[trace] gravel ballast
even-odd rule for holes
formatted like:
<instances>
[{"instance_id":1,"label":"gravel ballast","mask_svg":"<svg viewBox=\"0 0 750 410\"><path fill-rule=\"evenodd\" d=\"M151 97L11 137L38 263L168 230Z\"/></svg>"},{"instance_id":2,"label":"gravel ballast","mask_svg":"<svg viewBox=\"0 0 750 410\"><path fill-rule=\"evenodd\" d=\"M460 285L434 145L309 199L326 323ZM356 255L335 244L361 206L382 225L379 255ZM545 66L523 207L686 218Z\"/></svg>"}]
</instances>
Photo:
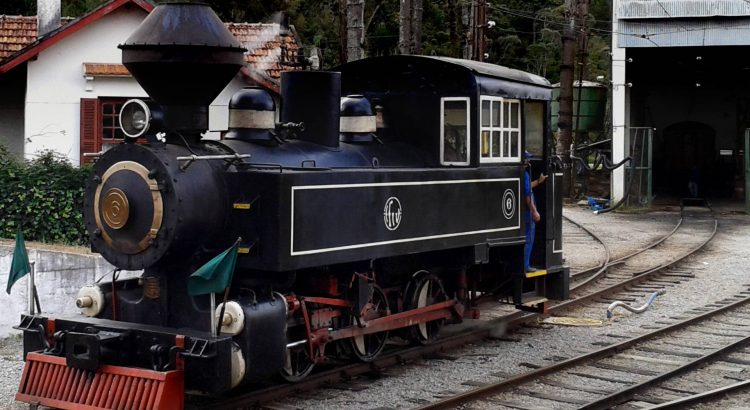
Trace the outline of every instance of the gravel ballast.
<instances>
[{"instance_id":1,"label":"gravel ballast","mask_svg":"<svg viewBox=\"0 0 750 410\"><path fill-rule=\"evenodd\" d=\"M719 232L706 250L683 261L681 265L696 276L671 287L645 312L639 315L619 309L612 322L605 319L605 309L588 308L568 311L567 316L603 320L603 325L598 327L574 327L543 324L525 327L500 339L488 340L448 352L451 357L420 361L386 370L387 376L375 380L364 376L353 383L369 386L365 390L326 389L276 403L281 408L353 409L386 407L399 408L412 407L451 393L469 389L472 385L493 382L510 375L528 371L530 365L544 365L555 359L571 357L598 347L591 343L617 340L608 335L632 335L644 332L643 326L649 326L691 309L726 298L748 289L750 278L745 267L750 265L750 217L738 212L740 204L716 207L719 223ZM607 243L615 257L622 256L650 243L673 229L678 217L678 208L637 214L621 213L592 214L588 209L570 206L565 208L565 214L600 235ZM0 341L0 409L23 409L28 407L12 402L22 369L20 337L10 337ZM592 265L592 259L601 260L604 251L593 240L587 241L572 228L564 233L564 255L573 272ZM484 402L472 404L471 408L494 408L498 403ZM734 403L730 397L725 403L730 408L748 395L744 394ZM607 389L607 383L599 380L594 387ZM530 401L527 405L542 405Z\"/></svg>"}]
</instances>

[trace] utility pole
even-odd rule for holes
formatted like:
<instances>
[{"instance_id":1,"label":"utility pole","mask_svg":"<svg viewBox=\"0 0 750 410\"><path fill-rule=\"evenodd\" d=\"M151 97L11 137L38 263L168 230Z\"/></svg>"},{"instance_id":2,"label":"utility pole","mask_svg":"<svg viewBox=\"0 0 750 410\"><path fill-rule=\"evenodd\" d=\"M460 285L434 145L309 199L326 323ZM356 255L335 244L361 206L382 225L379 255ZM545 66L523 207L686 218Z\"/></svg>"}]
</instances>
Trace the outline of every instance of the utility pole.
<instances>
[{"instance_id":1,"label":"utility pole","mask_svg":"<svg viewBox=\"0 0 750 410\"><path fill-rule=\"evenodd\" d=\"M347 37L346 41L347 47L347 61L354 61L364 58L364 50L362 45L364 37L364 0L347 0L346 6L347 26Z\"/></svg>"},{"instance_id":2,"label":"utility pole","mask_svg":"<svg viewBox=\"0 0 750 410\"><path fill-rule=\"evenodd\" d=\"M572 174L571 145L573 141L572 134L573 92L574 71L576 40L575 29L577 0L565 0L565 7L568 23L563 30L562 39L563 46L562 61L560 68L560 90L558 119L559 135L557 147L557 154L563 163L563 196L571 197L572 190L571 178Z\"/></svg>"},{"instance_id":3,"label":"utility pole","mask_svg":"<svg viewBox=\"0 0 750 410\"><path fill-rule=\"evenodd\" d=\"M422 38L422 34L423 4L423 0L411 0L411 17L412 25L410 31L410 35L411 39L410 44L410 54L421 54Z\"/></svg>"},{"instance_id":4,"label":"utility pole","mask_svg":"<svg viewBox=\"0 0 750 410\"><path fill-rule=\"evenodd\" d=\"M484 31L487 26L486 15L486 8L487 4L486 0L472 0L473 17L472 22L472 29L471 31L472 35L471 44L473 45L471 54L470 55L472 60L479 61L484 61L485 47L485 40Z\"/></svg>"},{"instance_id":5,"label":"utility pole","mask_svg":"<svg viewBox=\"0 0 750 410\"><path fill-rule=\"evenodd\" d=\"M411 31L412 26L411 22L412 16L412 0L400 0L399 21L399 40L398 42L399 54L406 55L410 54L412 36Z\"/></svg>"},{"instance_id":6,"label":"utility pole","mask_svg":"<svg viewBox=\"0 0 750 410\"><path fill-rule=\"evenodd\" d=\"M475 0L462 0L462 4L461 8L462 12L462 21L463 25L466 29L463 51L463 59L472 59L474 55L475 27L475 8L474 6Z\"/></svg>"}]
</instances>

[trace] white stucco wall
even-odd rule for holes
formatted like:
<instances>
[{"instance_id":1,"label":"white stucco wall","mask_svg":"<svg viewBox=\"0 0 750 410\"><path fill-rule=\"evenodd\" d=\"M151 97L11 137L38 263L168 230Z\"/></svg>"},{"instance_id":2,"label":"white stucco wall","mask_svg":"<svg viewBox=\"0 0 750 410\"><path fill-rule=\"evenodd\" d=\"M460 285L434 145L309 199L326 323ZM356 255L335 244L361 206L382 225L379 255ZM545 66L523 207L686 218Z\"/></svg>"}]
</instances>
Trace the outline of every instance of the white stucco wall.
<instances>
[{"instance_id":1,"label":"white stucco wall","mask_svg":"<svg viewBox=\"0 0 750 410\"><path fill-rule=\"evenodd\" d=\"M19 158L23 157L24 145L24 115L25 82L26 78L25 64L0 77L0 145L9 150L13 154Z\"/></svg>"},{"instance_id":2,"label":"white stucco wall","mask_svg":"<svg viewBox=\"0 0 750 410\"><path fill-rule=\"evenodd\" d=\"M134 8L121 8L92 23L39 54L37 59L28 63L27 87L25 111L25 157L30 158L39 150L52 149L69 157L74 164L79 164L80 99L104 96L145 96L144 92L133 79L110 79L96 78L92 91L87 91L82 64L86 62L97 63L121 63L121 53L117 46L129 36L146 16L146 11Z\"/></svg>"},{"instance_id":3,"label":"white stucco wall","mask_svg":"<svg viewBox=\"0 0 750 410\"><path fill-rule=\"evenodd\" d=\"M2 107L0 110L0 145L3 145L10 152L19 158L23 155L24 148L23 131L23 116L24 112L22 107Z\"/></svg>"},{"instance_id":4,"label":"white stucco wall","mask_svg":"<svg viewBox=\"0 0 750 410\"><path fill-rule=\"evenodd\" d=\"M37 59L29 62L25 108L25 158L31 158L40 150L52 149L67 156L73 164L78 164L80 159L80 99L104 97L148 97L133 78L98 77L88 84L83 75L82 63L121 63L121 51L116 45L123 43L137 27L146 15L143 10L121 8L91 24L39 54ZM248 84L239 73L217 98L209 109L209 130L225 130L228 122L228 102L234 92ZM206 136L213 139L219 139L219 132L209 132Z\"/></svg>"},{"instance_id":5,"label":"white stucco wall","mask_svg":"<svg viewBox=\"0 0 750 410\"><path fill-rule=\"evenodd\" d=\"M80 287L94 283L99 277L106 276L102 281L111 281L111 273L114 268L99 255L90 253L85 248L65 247L58 246L53 249L49 246L37 246L27 242L27 250L30 262L35 262L35 281L43 314L59 317L80 316L80 311L74 304ZM3 313L0 317L0 338L19 332L12 329L12 326L18 325L22 313L27 313L28 289L28 275L15 283L9 296L5 291L13 257L14 241L1 241L0 246L0 284L2 288L0 295L0 303L3 307ZM140 276L140 271L134 272L122 271L118 277L122 279Z\"/></svg>"}]
</instances>

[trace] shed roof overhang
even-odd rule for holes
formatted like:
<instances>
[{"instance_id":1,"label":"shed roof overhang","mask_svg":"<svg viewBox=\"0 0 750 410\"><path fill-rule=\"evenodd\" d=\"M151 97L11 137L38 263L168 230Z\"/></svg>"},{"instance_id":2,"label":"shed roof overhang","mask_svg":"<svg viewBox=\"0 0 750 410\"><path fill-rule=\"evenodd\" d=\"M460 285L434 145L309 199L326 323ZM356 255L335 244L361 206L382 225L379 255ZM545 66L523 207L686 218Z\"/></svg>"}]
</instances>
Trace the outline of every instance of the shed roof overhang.
<instances>
[{"instance_id":1,"label":"shed roof overhang","mask_svg":"<svg viewBox=\"0 0 750 410\"><path fill-rule=\"evenodd\" d=\"M683 18L730 17L741 17L750 16L750 4L745 0L620 0L617 9L617 18L621 20L626 19L650 19Z\"/></svg>"},{"instance_id":2,"label":"shed roof overhang","mask_svg":"<svg viewBox=\"0 0 750 410\"><path fill-rule=\"evenodd\" d=\"M618 26L618 47L626 48L633 47L672 47L717 46L745 46L750 44L750 16L739 18L709 18L687 19L666 19L620 20Z\"/></svg>"}]
</instances>

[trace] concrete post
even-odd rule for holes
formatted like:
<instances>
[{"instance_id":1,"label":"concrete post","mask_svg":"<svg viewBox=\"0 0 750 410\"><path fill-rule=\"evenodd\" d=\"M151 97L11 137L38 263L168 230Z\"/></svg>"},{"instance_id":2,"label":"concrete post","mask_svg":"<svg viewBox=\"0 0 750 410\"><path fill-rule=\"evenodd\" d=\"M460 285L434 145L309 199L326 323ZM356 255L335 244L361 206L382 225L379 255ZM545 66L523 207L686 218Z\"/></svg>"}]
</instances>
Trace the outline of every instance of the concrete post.
<instances>
[{"instance_id":1,"label":"concrete post","mask_svg":"<svg viewBox=\"0 0 750 410\"><path fill-rule=\"evenodd\" d=\"M613 0L612 13L612 74L611 78L612 84L612 157L612 162L617 163L623 160L628 154L629 149L628 132L629 121L627 104L628 100L629 89L626 83L626 49L618 47L618 14L619 0ZM625 194L626 167L622 166L612 171L611 188L611 195L613 203L618 202Z\"/></svg>"}]
</instances>

